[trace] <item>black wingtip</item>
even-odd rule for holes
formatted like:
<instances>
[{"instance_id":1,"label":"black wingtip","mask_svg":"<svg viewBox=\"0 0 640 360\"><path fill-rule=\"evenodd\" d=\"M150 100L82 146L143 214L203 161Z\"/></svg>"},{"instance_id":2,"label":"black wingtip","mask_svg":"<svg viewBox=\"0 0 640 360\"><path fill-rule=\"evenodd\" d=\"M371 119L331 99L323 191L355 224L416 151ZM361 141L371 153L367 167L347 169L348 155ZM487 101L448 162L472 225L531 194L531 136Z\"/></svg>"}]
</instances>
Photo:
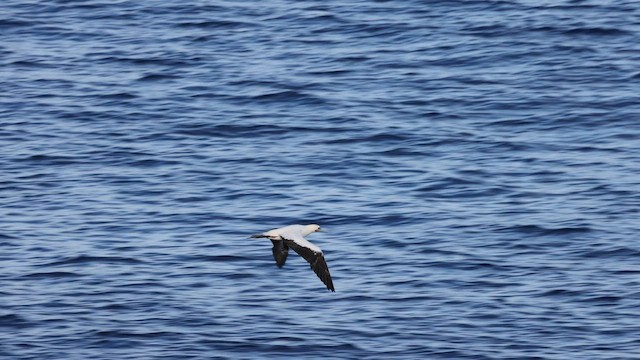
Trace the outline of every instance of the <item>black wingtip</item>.
<instances>
[{"instance_id":1,"label":"black wingtip","mask_svg":"<svg viewBox=\"0 0 640 360\"><path fill-rule=\"evenodd\" d=\"M327 289L333 292L335 292L335 289L331 280L330 279L328 284L324 284L327 286Z\"/></svg>"}]
</instances>

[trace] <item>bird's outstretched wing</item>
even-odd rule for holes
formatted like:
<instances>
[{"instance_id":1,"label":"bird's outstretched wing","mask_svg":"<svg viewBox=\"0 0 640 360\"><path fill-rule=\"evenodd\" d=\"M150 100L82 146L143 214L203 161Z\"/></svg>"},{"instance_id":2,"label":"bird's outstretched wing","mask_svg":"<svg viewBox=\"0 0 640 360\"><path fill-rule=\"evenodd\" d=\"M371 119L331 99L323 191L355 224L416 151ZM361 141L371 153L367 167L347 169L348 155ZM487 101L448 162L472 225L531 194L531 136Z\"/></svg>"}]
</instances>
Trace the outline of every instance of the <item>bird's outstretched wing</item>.
<instances>
[{"instance_id":1,"label":"bird's outstretched wing","mask_svg":"<svg viewBox=\"0 0 640 360\"><path fill-rule=\"evenodd\" d=\"M287 245L285 245L283 240L271 240L273 244L272 252L277 265L280 269L285 264L288 254L289 249Z\"/></svg>"},{"instance_id":2,"label":"bird's outstretched wing","mask_svg":"<svg viewBox=\"0 0 640 360\"><path fill-rule=\"evenodd\" d=\"M332 280L326 261L322 252L319 248L301 236L292 236L288 234L281 237L284 239L284 246L288 246L305 259L309 263L311 268L330 291L335 292L334 286Z\"/></svg>"}]
</instances>

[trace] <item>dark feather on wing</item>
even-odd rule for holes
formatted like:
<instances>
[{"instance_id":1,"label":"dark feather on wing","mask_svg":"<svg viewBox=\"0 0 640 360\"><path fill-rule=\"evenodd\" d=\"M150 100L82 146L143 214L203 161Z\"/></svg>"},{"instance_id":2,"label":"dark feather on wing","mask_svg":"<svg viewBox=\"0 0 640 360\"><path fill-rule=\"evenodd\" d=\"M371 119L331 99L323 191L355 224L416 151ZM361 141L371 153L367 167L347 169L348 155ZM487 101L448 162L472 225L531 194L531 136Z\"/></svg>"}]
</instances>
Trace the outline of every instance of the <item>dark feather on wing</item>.
<instances>
[{"instance_id":1,"label":"dark feather on wing","mask_svg":"<svg viewBox=\"0 0 640 360\"><path fill-rule=\"evenodd\" d=\"M273 244L272 252L277 265L280 269L285 264L288 254L288 246L284 244L284 241L280 240L271 240Z\"/></svg>"},{"instance_id":2,"label":"dark feather on wing","mask_svg":"<svg viewBox=\"0 0 640 360\"><path fill-rule=\"evenodd\" d=\"M311 268L325 285L326 285L329 290L335 292L334 286L332 280L328 267L328 266L322 253L317 253L310 249L299 245L293 241L285 239L285 245L291 248L308 262L309 262Z\"/></svg>"}]
</instances>

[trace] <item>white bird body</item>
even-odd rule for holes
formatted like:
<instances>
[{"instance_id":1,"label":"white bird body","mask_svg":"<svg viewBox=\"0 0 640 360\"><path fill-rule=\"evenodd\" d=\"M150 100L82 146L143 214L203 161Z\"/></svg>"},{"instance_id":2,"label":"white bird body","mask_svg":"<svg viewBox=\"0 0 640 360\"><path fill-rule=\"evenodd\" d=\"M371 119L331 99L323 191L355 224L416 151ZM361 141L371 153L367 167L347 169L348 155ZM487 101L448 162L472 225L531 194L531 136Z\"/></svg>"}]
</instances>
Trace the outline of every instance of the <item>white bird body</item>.
<instances>
[{"instance_id":1,"label":"white bird body","mask_svg":"<svg viewBox=\"0 0 640 360\"><path fill-rule=\"evenodd\" d=\"M291 225L280 228L271 230L263 234L270 238L275 238L278 240L289 239L301 245L311 249L315 252L322 253L321 249L304 238L306 236L314 232L318 231L319 227L315 228L316 225Z\"/></svg>"},{"instance_id":2,"label":"white bird body","mask_svg":"<svg viewBox=\"0 0 640 360\"><path fill-rule=\"evenodd\" d=\"M264 233L253 235L252 238L269 238L273 244L273 255L277 265L280 268L285 264L288 253L288 249L292 248L308 262L315 273L331 291L335 291L329 271L322 250L317 246L308 241L305 237L314 232L320 231L320 226L315 224L308 225L291 225L271 230Z\"/></svg>"}]
</instances>

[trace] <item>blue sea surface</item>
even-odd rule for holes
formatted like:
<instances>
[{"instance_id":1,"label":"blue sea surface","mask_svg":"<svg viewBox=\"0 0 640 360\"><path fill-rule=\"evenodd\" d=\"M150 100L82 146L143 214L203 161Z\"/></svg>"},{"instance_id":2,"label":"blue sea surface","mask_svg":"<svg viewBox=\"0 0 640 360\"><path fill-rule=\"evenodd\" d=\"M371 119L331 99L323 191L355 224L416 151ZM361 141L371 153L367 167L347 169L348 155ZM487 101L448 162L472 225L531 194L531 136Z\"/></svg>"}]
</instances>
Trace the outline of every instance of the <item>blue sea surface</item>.
<instances>
[{"instance_id":1,"label":"blue sea surface","mask_svg":"<svg viewBox=\"0 0 640 360\"><path fill-rule=\"evenodd\" d=\"M640 4L636 1L437 0L433 1L316 1L2 0L0 12L0 360L277 359L640 359ZM296 223L317 223L328 230L308 237L324 250L337 292L329 292L301 257L292 254L284 268L276 268L268 239L249 239L249 235Z\"/></svg>"}]
</instances>

